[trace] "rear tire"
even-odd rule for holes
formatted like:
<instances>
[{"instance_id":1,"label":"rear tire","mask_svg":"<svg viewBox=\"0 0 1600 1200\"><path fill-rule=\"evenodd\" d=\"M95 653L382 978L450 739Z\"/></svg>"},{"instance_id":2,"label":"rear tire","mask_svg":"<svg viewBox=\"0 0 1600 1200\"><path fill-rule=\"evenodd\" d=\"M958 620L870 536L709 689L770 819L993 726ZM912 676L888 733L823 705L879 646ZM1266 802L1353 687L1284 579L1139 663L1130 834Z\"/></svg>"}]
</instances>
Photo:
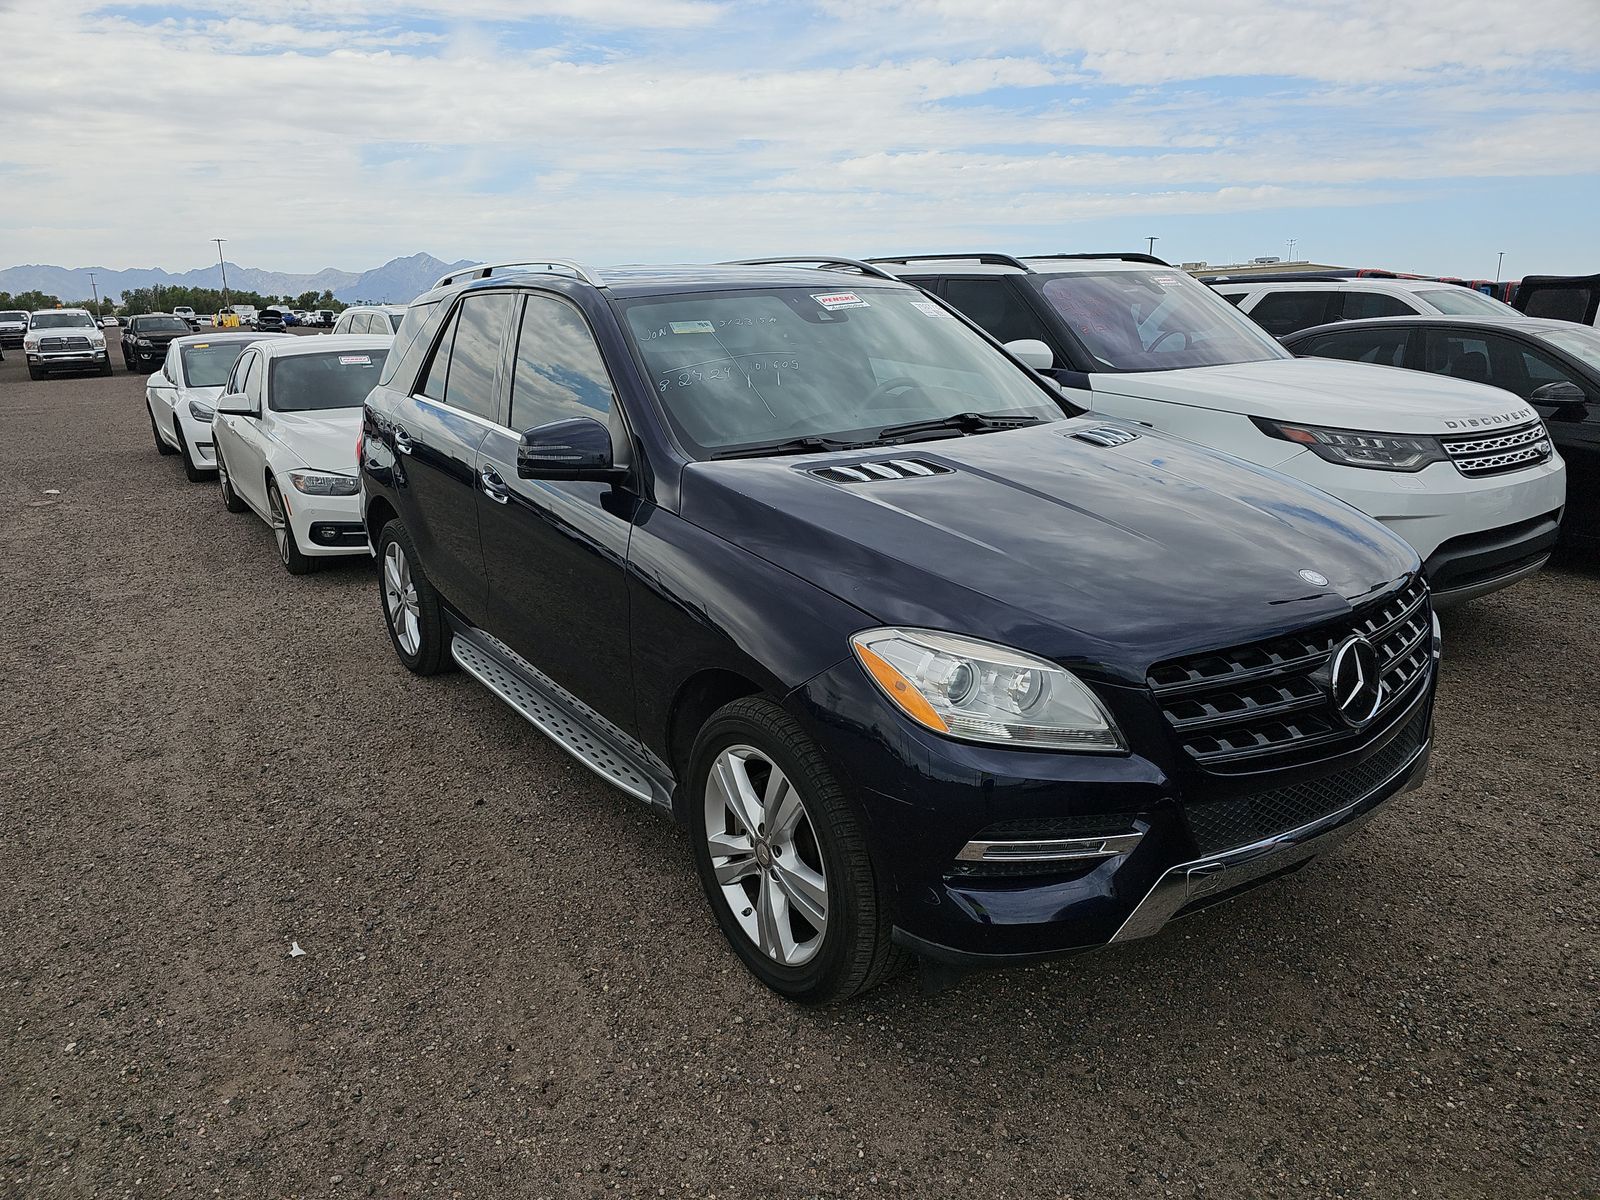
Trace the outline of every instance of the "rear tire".
<instances>
[{"instance_id":1,"label":"rear tire","mask_svg":"<svg viewBox=\"0 0 1600 1200\"><path fill-rule=\"evenodd\" d=\"M288 572L293 575L304 575L316 570L317 560L303 554L298 545L281 492L275 480L269 479L267 485L269 513L280 560Z\"/></svg>"},{"instance_id":2,"label":"rear tire","mask_svg":"<svg viewBox=\"0 0 1600 1200\"><path fill-rule=\"evenodd\" d=\"M430 676L449 670L455 664L449 653L450 636L441 598L423 572L412 540L401 522L393 518L381 529L377 542L379 596L387 630L398 658L407 669L417 675Z\"/></svg>"},{"instance_id":3,"label":"rear tire","mask_svg":"<svg viewBox=\"0 0 1600 1200\"><path fill-rule=\"evenodd\" d=\"M688 812L698 871L712 911L735 953L762 983L792 1001L816 1005L842 1002L877 986L905 964L910 955L893 943L890 892L869 854L863 815L837 782L815 744L783 709L764 697L747 697L730 703L712 715L698 735L690 758Z\"/></svg>"},{"instance_id":4,"label":"rear tire","mask_svg":"<svg viewBox=\"0 0 1600 1200\"><path fill-rule=\"evenodd\" d=\"M148 401L146 410L150 412L152 435L159 454L163 456L168 456L177 452L164 441L160 434L153 410L149 410Z\"/></svg>"}]
</instances>

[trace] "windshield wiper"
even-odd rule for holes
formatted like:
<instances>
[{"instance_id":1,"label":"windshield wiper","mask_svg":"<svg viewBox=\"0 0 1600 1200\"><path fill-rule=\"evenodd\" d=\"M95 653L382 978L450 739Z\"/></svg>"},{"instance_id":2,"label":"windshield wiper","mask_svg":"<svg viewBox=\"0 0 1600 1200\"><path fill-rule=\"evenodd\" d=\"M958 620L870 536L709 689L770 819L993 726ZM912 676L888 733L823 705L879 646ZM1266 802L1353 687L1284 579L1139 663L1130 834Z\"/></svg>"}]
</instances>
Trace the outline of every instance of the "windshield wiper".
<instances>
[{"instance_id":1,"label":"windshield wiper","mask_svg":"<svg viewBox=\"0 0 1600 1200\"><path fill-rule=\"evenodd\" d=\"M918 435L951 431L958 435L964 435L1019 428L1043 423L1044 418L1029 416L997 416L971 412L964 412L940 418L883 427L877 436L885 441L915 439Z\"/></svg>"},{"instance_id":2,"label":"windshield wiper","mask_svg":"<svg viewBox=\"0 0 1600 1200\"><path fill-rule=\"evenodd\" d=\"M856 449L881 444L876 439L862 440L837 439L819 436L806 436L765 443L755 444L717 453L709 456L714 459L773 456Z\"/></svg>"}]
</instances>

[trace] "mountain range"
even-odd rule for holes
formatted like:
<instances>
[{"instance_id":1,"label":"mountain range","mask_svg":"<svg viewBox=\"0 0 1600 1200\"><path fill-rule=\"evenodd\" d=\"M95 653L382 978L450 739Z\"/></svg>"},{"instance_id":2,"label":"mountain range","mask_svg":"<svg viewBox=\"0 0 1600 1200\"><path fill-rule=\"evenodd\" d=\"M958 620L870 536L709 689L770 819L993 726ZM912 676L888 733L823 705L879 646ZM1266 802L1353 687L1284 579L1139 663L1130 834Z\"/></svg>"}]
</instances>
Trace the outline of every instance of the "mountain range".
<instances>
[{"instance_id":1,"label":"mountain range","mask_svg":"<svg viewBox=\"0 0 1600 1200\"><path fill-rule=\"evenodd\" d=\"M375 269L359 273L329 268L310 274L294 274L225 264L229 288L278 296L329 290L343 302L407 303L452 269L474 263L476 259L447 263L424 253L396 258ZM219 267L212 265L176 274L157 268L118 270L95 267L69 268L51 265L29 264L0 269L0 291L16 294L34 289L70 302L92 296L90 272L102 298L118 301L126 290L156 286L218 288L220 281Z\"/></svg>"}]
</instances>

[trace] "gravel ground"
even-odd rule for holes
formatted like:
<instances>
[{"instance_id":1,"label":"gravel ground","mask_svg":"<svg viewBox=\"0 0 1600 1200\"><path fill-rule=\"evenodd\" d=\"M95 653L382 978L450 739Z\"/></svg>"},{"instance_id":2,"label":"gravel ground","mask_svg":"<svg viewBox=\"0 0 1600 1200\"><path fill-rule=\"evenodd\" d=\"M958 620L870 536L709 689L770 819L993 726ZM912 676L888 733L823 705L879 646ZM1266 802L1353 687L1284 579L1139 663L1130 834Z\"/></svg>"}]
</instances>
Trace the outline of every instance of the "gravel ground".
<instances>
[{"instance_id":1,"label":"gravel ground","mask_svg":"<svg viewBox=\"0 0 1600 1200\"><path fill-rule=\"evenodd\" d=\"M467 677L415 680L393 660L364 561L294 580L277 565L266 525L224 512L215 486L186 483L177 459L156 456L137 376L29 382L18 351L0 365L0 586L10 643L0 655L0 1029L0 1196L792 1196L854 1194L963 1197L1596 1196L1596 654L1600 569L1570 563L1449 617L1433 778L1315 866L1141 943L1044 967L975 977L930 997L908 976L846 1009L800 1012L761 990L721 945L678 830L593 778Z\"/></svg>"}]
</instances>

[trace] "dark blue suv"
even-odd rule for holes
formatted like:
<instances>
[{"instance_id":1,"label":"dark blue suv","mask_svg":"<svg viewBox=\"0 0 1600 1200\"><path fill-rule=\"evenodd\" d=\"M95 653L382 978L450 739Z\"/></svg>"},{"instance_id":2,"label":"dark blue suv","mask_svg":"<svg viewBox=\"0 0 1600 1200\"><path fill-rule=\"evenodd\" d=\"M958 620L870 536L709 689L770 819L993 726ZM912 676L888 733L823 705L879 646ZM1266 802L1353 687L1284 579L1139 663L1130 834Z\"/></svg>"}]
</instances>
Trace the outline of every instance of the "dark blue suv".
<instances>
[{"instance_id":1,"label":"dark blue suv","mask_svg":"<svg viewBox=\"0 0 1600 1200\"><path fill-rule=\"evenodd\" d=\"M911 953L959 967L1006 963L1148 936L1172 919L1299 866L1425 775L1438 635L1415 553L1378 523L1306 486L1139 427L1096 418L945 305L871 267L844 259L594 270L566 262L481 266L443 279L408 309L381 382L367 400L359 457L365 523L380 563L383 612L400 661L424 676L459 664L597 774L687 824L710 905L735 951L760 980L797 1001L839 1000L873 986Z\"/></svg>"}]
</instances>

